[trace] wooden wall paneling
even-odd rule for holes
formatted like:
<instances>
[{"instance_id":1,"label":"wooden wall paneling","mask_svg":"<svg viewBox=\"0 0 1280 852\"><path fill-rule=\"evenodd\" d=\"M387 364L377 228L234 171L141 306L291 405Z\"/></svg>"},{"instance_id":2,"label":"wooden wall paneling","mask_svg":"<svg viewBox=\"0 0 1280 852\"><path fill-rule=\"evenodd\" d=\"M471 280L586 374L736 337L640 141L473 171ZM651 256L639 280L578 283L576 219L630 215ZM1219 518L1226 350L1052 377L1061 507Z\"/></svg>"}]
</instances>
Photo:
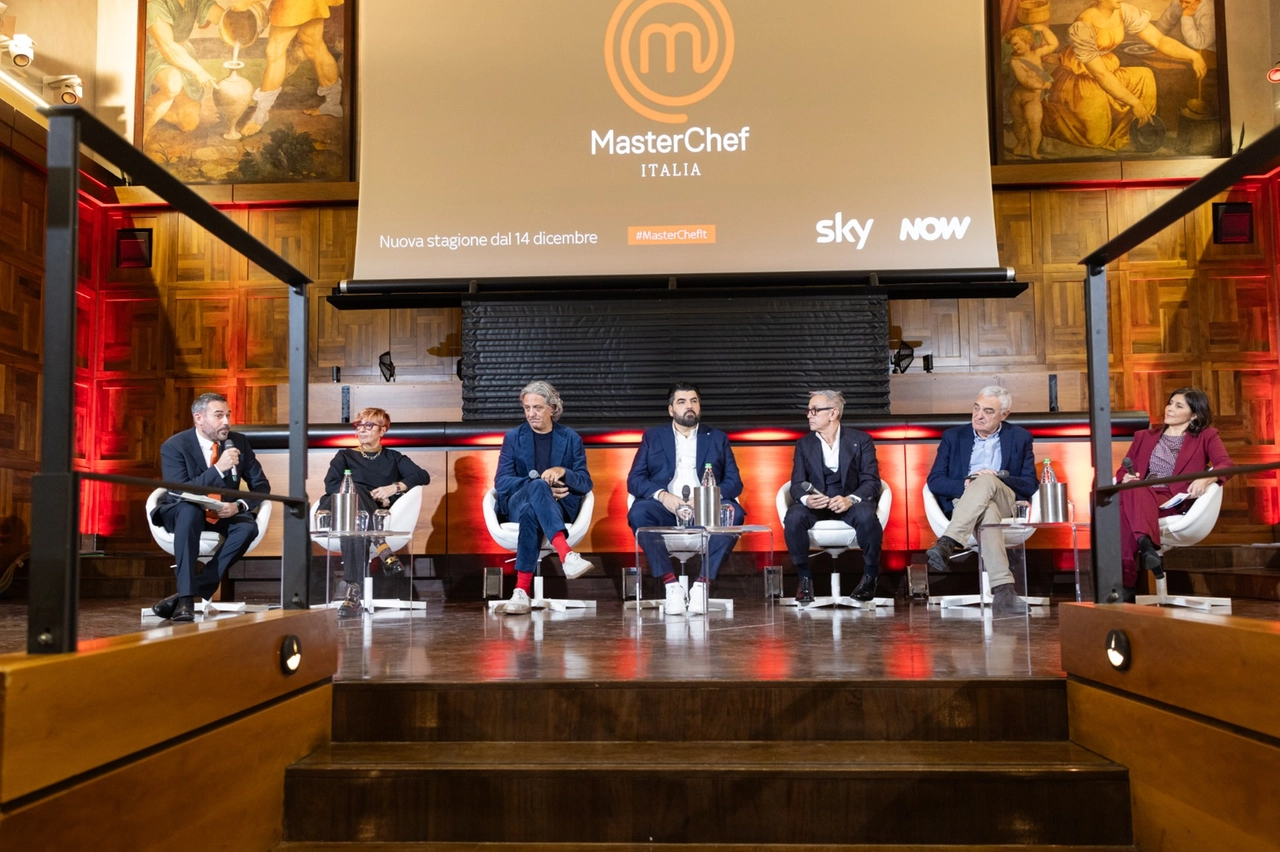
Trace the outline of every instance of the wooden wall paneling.
<instances>
[{"instance_id":1,"label":"wooden wall paneling","mask_svg":"<svg viewBox=\"0 0 1280 852\"><path fill-rule=\"evenodd\" d=\"M76 325L75 329L76 339L73 353L77 378L92 379L94 372L94 363L98 351L96 326L97 318L95 307L97 293L83 280L78 282L76 296Z\"/></svg>"},{"instance_id":2,"label":"wooden wall paneling","mask_svg":"<svg viewBox=\"0 0 1280 852\"><path fill-rule=\"evenodd\" d=\"M1042 191L1033 192L1033 236L1038 244L1036 253L1043 271L1083 271L1078 262L1089 253L1105 243L1112 234L1107 190Z\"/></svg>"},{"instance_id":3,"label":"wooden wall paneling","mask_svg":"<svg viewBox=\"0 0 1280 852\"><path fill-rule=\"evenodd\" d=\"M153 542L144 512L146 500L152 489L147 487L122 485L98 482L86 482L81 491L82 499L89 498L93 507L93 513L83 531L111 537L113 550L142 549L159 556L161 552ZM147 463L96 461L91 465L94 472L102 474L156 478L161 475L158 454L156 460Z\"/></svg>"},{"instance_id":4,"label":"wooden wall paneling","mask_svg":"<svg viewBox=\"0 0 1280 852\"><path fill-rule=\"evenodd\" d=\"M286 208L282 209L250 209L244 227L254 236L289 263L312 279L316 278L317 256L318 209L314 208ZM240 257L242 280L272 282L281 288L285 287L275 277L266 273L257 266Z\"/></svg>"},{"instance_id":5,"label":"wooden wall paneling","mask_svg":"<svg viewBox=\"0 0 1280 852\"><path fill-rule=\"evenodd\" d=\"M243 378L238 381L237 396L240 401L238 408L233 409L234 422L245 424L272 424L285 422L279 413L281 396L287 396L287 383L283 384L277 379L269 377L261 378Z\"/></svg>"},{"instance_id":6,"label":"wooden wall paneling","mask_svg":"<svg viewBox=\"0 0 1280 852\"><path fill-rule=\"evenodd\" d=\"M92 289L96 289L96 271L100 264L100 252L96 245L102 217L97 206L81 202L78 206L78 223L77 232L78 252L77 256L78 266L78 277Z\"/></svg>"},{"instance_id":7,"label":"wooden wall paneling","mask_svg":"<svg viewBox=\"0 0 1280 852\"><path fill-rule=\"evenodd\" d=\"M105 216L101 248L103 255L98 278L102 289L120 285L129 287L144 286L154 288L158 281L169 281L174 279L174 240L172 236L172 222L178 218L178 214L144 210L133 211L125 209L109 211ZM152 229L152 266L148 268L119 268L116 264L116 250L117 234L120 229Z\"/></svg>"},{"instance_id":8,"label":"wooden wall paneling","mask_svg":"<svg viewBox=\"0 0 1280 852\"><path fill-rule=\"evenodd\" d=\"M1188 270L1164 269L1153 271L1131 268L1126 279L1117 281L1124 304L1121 343L1124 362L1162 363L1195 359L1199 357L1199 343L1196 333L1197 321L1192 315L1194 273Z\"/></svg>"},{"instance_id":9,"label":"wooden wall paneling","mask_svg":"<svg viewBox=\"0 0 1280 852\"><path fill-rule=\"evenodd\" d=\"M1139 264L1147 269L1153 267L1194 268L1194 259L1189 257L1188 246L1190 242L1191 217L1184 217L1133 249L1120 259L1120 269ZM1128 228L1179 193L1182 189L1174 187L1158 187L1154 188L1126 188L1114 192L1115 203L1114 232L1118 233Z\"/></svg>"},{"instance_id":10,"label":"wooden wall paneling","mask_svg":"<svg viewBox=\"0 0 1280 852\"><path fill-rule=\"evenodd\" d=\"M1045 348L1038 317L1037 305L1040 282L1040 275L1020 276L1030 284L1027 290L1013 298L969 300L971 366L990 368L1001 366L1043 364L1045 360Z\"/></svg>"},{"instance_id":11,"label":"wooden wall paneling","mask_svg":"<svg viewBox=\"0 0 1280 852\"><path fill-rule=\"evenodd\" d=\"M1083 370L1087 365L1085 333L1086 319L1084 273L1081 267L1075 274L1065 272L1044 274L1037 284L1038 327L1042 330L1046 366L1052 368L1070 367Z\"/></svg>"},{"instance_id":12,"label":"wooden wall paneling","mask_svg":"<svg viewBox=\"0 0 1280 852\"><path fill-rule=\"evenodd\" d=\"M902 339L915 346L917 359L928 353L933 356L935 368L956 368L969 367L968 301L956 299L889 301L890 340Z\"/></svg>"},{"instance_id":13,"label":"wooden wall paneling","mask_svg":"<svg viewBox=\"0 0 1280 852\"><path fill-rule=\"evenodd\" d=\"M461 310L457 308L424 308L420 309L401 309L389 311L389 346L397 371L397 379L425 376L447 376L455 374L457 361L461 356Z\"/></svg>"},{"instance_id":14,"label":"wooden wall paneling","mask_svg":"<svg viewBox=\"0 0 1280 852\"><path fill-rule=\"evenodd\" d=\"M288 366L289 301L287 288L279 283L267 285L243 285L238 291L237 309L244 315L236 319L235 326L241 329L242 344L237 350L243 353L243 361L232 366L236 374L247 372L260 376L272 375L287 380Z\"/></svg>"},{"instance_id":15,"label":"wooden wall paneling","mask_svg":"<svg viewBox=\"0 0 1280 852\"><path fill-rule=\"evenodd\" d=\"M31 487L32 477L37 467L34 461L27 463L5 460L0 465L0 564L7 566L17 557L30 549L31 511Z\"/></svg>"},{"instance_id":16,"label":"wooden wall paneling","mask_svg":"<svg viewBox=\"0 0 1280 852\"><path fill-rule=\"evenodd\" d=\"M161 416L166 409L166 389L163 380L138 378L124 379L109 378L97 380L95 390L96 407L94 414L95 461L121 462L137 465L159 465L159 444L169 436L162 425L167 421Z\"/></svg>"},{"instance_id":17,"label":"wooden wall paneling","mask_svg":"<svg viewBox=\"0 0 1280 852\"><path fill-rule=\"evenodd\" d=\"M173 263L168 276L161 279L166 282L179 283L210 283L226 286L236 275L236 257L229 247L202 227L184 215L172 214L165 217L167 242L172 246ZM242 210L224 210L227 216L243 228L245 216Z\"/></svg>"},{"instance_id":18,"label":"wooden wall paneling","mask_svg":"<svg viewBox=\"0 0 1280 852\"><path fill-rule=\"evenodd\" d=\"M96 450L96 444L93 440L94 434L94 381L86 378L79 378L74 382L73 417L73 461L89 464L94 460L93 455Z\"/></svg>"},{"instance_id":19,"label":"wooden wall paneling","mask_svg":"<svg viewBox=\"0 0 1280 852\"><path fill-rule=\"evenodd\" d=\"M226 376L215 376L210 378L188 377L171 379L165 383L163 406L166 416L161 422L168 422L168 428L163 429L159 439L161 443L173 434L193 427L191 406L196 397L206 392L217 392L226 397L230 405L232 429L236 429L236 424L250 422L242 418L239 413L243 407L236 379ZM154 458L158 470L159 458L158 450Z\"/></svg>"},{"instance_id":20,"label":"wooden wall paneling","mask_svg":"<svg viewBox=\"0 0 1280 852\"><path fill-rule=\"evenodd\" d=\"M6 257L0 257L0 358L7 361L13 359L39 361L41 357L43 336L42 289L42 276L27 271L15 264L8 262Z\"/></svg>"},{"instance_id":21,"label":"wooden wall paneling","mask_svg":"<svg viewBox=\"0 0 1280 852\"><path fill-rule=\"evenodd\" d=\"M352 277L354 268L357 210L353 207L325 207L317 211L318 236L317 240L316 287L333 287L339 280Z\"/></svg>"},{"instance_id":22,"label":"wooden wall paneling","mask_svg":"<svg viewBox=\"0 0 1280 852\"><path fill-rule=\"evenodd\" d=\"M94 311L97 321L99 343L94 351L97 376L147 378L162 376L171 357L172 329L155 288L106 290L96 293Z\"/></svg>"},{"instance_id":23,"label":"wooden wall paneling","mask_svg":"<svg viewBox=\"0 0 1280 852\"><path fill-rule=\"evenodd\" d=\"M0 153L0 246L4 247L4 254L10 262L21 264L31 273L43 268L45 224L46 180L43 173L27 167L9 155Z\"/></svg>"},{"instance_id":24,"label":"wooden wall paneling","mask_svg":"<svg viewBox=\"0 0 1280 852\"><path fill-rule=\"evenodd\" d=\"M1034 238L1034 217L1031 193L1027 190L993 193L995 227L999 261L1001 265L1013 267L1021 280L1023 274L1030 274L1038 269L1040 262L1036 255L1037 244Z\"/></svg>"},{"instance_id":25,"label":"wooden wall paneling","mask_svg":"<svg viewBox=\"0 0 1280 852\"><path fill-rule=\"evenodd\" d=\"M242 330L234 327L237 295L226 286L207 285L174 287L165 292L166 309L173 327L172 371L175 376L191 376L226 377L235 363L240 363L244 340Z\"/></svg>"},{"instance_id":26,"label":"wooden wall paneling","mask_svg":"<svg viewBox=\"0 0 1280 852\"><path fill-rule=\"evenodd\" d=\"M1146 365L1131 372L1132 386L1130 399L1134 410L1147 410L1155 423L1163 422L1163 414L1168 398L1175 389L1182 387L1196 387L1205 388L1204 379L1200 364L1196 363L1177 370L1172 365L1162 368L1158 365L1149 369Z\"/></svg>"},{"instance_id":27,"label":"wooden wall paneling","mask_svg":"<svg viewBox=\"0 0 1280 852\"><path fill-rule=\"evenodd\" d=\"M313 380L327 381L331 367L340 366L344 376L380 377L377 362L378 355L389 348L389 310L339 311L325 301L325 288L312 287L310 307L311 343L314 361Z\"/></svg>"},{"instance_id":28,"label":"wooden wall paneling","mask_svg":"<svg viewBox=\"0 0 1280 852\"><path fill-rule=\"evenodd\" d=\"M1278 349L1276 341L1276 298L1275 279L1265 268L1250 271L1212 266L1202 266L1197 272L1192 300L1198 327L1195 332L1202 345L1200 351L1206 359L1245 360L1270 364L1275 363Z\"/></svg>"}]
</instances>

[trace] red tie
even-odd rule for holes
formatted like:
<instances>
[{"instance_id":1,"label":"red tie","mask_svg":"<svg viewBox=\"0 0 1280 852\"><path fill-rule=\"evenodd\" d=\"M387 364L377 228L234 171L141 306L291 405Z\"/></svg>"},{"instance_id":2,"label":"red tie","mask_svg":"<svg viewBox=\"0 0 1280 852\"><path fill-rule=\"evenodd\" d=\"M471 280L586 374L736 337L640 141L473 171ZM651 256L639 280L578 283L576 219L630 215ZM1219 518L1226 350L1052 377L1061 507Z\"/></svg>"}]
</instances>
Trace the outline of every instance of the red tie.
<instances>
[{"instance_id":1,"label":"red tie","mask_svg":"<svg viewBox=\"0 0 1280 852\"><path fill-rule=\"evenodd\" d=\"M220 442L213 442L211 448L210 467L216 465L220 455ZM206 510L205 516L207 524L215 524L220 520L218 514L211 510ZM220 501L223 499L220 494L208 494L209 497Z\"/></svg>"}]
</instances>

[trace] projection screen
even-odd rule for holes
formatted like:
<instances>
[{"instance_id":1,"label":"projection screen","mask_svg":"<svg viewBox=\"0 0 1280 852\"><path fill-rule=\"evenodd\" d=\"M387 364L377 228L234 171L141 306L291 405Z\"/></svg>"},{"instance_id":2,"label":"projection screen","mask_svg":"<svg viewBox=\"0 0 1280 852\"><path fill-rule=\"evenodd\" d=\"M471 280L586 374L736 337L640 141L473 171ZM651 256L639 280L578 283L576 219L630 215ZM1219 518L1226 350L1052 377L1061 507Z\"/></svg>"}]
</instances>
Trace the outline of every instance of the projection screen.
<instances>
[{"instance_id":1,"label":"projection screen","mask_svg":"<svg viewBox=\"0 0 1280 852\"><path fill-rule=\"evenodd\" d=\"M983 0L374 0L360 4L360 190L355 278L365 280L968 268L997 266L989 166Z\"/></svg>"}]
</instances>

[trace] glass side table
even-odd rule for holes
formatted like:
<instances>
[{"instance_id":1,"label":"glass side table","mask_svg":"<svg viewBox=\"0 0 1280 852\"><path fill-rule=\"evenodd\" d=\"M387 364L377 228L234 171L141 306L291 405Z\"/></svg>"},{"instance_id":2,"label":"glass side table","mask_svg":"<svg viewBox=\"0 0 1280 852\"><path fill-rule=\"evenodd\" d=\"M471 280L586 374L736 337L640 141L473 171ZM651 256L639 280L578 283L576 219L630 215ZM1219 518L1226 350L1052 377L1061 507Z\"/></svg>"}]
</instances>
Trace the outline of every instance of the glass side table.
<instances>
[{"instance_id":1,"label":"glass side table","mask_svg":"<svg viewBox=\"0 0 1280 852\"><path fill-rule=\"evenodd\" d=\"M412 554L412 531L379 530L346 531L324 530L312 530L310 534L312 541L324 548L326 553L325 592L326 607L335 607L341 602L334 599L334 562L341 563L341 544L343 540L358 539L372 540L376 538L407 538L409 545L408 552ZM362 610L371 613L376 609L425 610L425 601L412 601L413 587L410 579L410 600L394 599L374 599L373 594L373 579L365 565L362 593Z\"/></svg>"},{"instance_id":2,"label":"glass side table","mask_svg":"<svg viewBox=\"0 0 1280 852\"><path fill-rule=\"evenodd\" d=\"M638 528L635 532L635 566L624 569L624 595L634 587L634 599L625 601L624 608L629 609L657 608L663 606L663 600L643 600L642 593L641 555L643 551L642 543L648 543L651 536L660 536L669 556L678 560L680 566L679 581L687 594L689 582L686 566L689 560L697 555L702 565L706 564L710 542L717 536L732 536L736 539L744 535L766 534L769 543L767 564L773 562L773 530L769 525L748 524L728 526L689 527L655 526ZM775 588L780 589L780 573L770 572L778 566L765 565L764 576L766 597L771 600L775 595L770 592ZM717 610L733 612L733 600L729 598L708 598L708 611Z\"/></svg>"}]
</instances>

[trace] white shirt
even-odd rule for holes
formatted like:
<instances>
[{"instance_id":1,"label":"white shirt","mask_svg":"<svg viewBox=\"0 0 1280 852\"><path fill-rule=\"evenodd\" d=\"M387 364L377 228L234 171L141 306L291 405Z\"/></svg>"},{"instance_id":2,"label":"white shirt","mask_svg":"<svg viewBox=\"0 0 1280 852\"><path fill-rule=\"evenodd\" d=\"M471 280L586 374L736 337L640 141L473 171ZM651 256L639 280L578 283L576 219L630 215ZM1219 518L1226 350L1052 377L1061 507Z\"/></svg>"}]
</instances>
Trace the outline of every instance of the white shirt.
<instances>
[{"instance_id":1,"label":"white shirt","mask_svg":"<svg viewBox=\"0 0 1280 852\"><path fill-rule=\"evenodd\" d=\"M819 432L818 436L823 458L824 467L833 472L839 470L839 458L841 427L837 427L833 442L829 445ZM855 495L845 495L854 503L861 502L861 498ZM809 498L816 495L808 495L803 498L804 504L808 505Z\"/></svg>"},{"instance_id":2,"label":"white shirt","mask_svg":"<svg viewBox=\"0 0 1280 852\"><path fill-rule=\"evenodd\" d=\"M194 430L202 452L203 457L207 462L211 457L213 444L214 442L207 438L198 430ZM236 500L235 502L240 505L243 510L247 511L249 505L243 500ZM211 462L208 467L215 467ZM218 498L227 502L223 497Z\"/></svg>"},{"instance_id":3,"label":"white shirt","mask_svg":"<svg viewBox=\"0 0 1280 852\"><path fill-rule=\"evenodd\" d=\"M675 440L676 458L673 477L665 489L678 497L682 496L682 489L687 484L691 490L702 484L696 468L698 429L694 428L686 438L673 424L672 428Z\"/></svg>"}]
</instances>

